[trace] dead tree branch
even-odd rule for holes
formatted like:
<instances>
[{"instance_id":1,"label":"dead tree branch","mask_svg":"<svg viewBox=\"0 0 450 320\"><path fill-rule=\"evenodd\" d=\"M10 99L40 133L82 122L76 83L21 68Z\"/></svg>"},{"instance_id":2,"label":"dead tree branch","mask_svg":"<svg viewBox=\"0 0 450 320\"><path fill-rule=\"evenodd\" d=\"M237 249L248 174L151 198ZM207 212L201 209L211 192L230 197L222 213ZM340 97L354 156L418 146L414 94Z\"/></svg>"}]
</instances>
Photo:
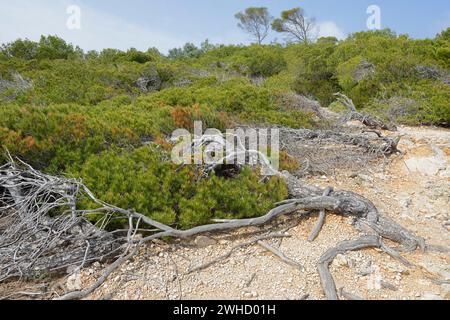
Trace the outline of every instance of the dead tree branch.
<instances>
[{"instance_id":1,"label":"dead tree branch","mask_svg":"<svg viewBox=\"0 0 450 320\"><path fill-rule=\"evenodd\" d=\"M344 124L350 121L355 120L359 121L366 126L372 129L379 129L391 131L397 131L397 127L392 124L387 124L371 116L362 114L358 112L352 100L343 94L341 93L336 93L337 101L344 105L349 109L349 113L348 113L341 119L340 124Z\"/></svg>"},{"instance_id":2,"label":"dead tree branch","mask_svg":"<svg viewBox=\"0 0 450 320\"><path fill-rule=\"evenodd\" d=\"M326 214L325 210L321 210L319 215L319 219L314 229L308 239L309 242L313 242L318 236L325 222ZM324 191L323 196L329 196L329 194L334 190L330 187Z\"/></svg>"},{"instance_id":3,"label":"dead tree branch","mask_svg":"<svg viewBox=\"0 0 450 320\"><path fill-rule=\"evenodd\" d=\"M349 251L354 251L369 248L377 248L381 247L380 237L376 236L366 236L357 240L349 241L344 241L334 248L331 249L324 254L320 259L318 265L318 272L321 279L322 287L328 300L339 300L336 288L336 286L330 271L329 272L329 267L338 254L344 254Z\"/></svg>"},{"instance_id":4,"label":"dead tree branch","mask_svg":"<svg viewBox=\"0 0 450 320\"><path fill-rule=\"evenodd\" d=\"M303 266L285 255L285 254L278 249L262 241L258 241L258 245L259 245L266 250L270 252L280 259L283 262L299 270L303 270L304 268Z\"/></svg>"},{"instance_id":5,"label":"dead tree branch","mask_svg":"<svg viewBox=\"0 0 450 320\"><path fill-rule=\"evenodd\" d=\"M255 239L235 246L231 249L225 254L204 264L194 267L188 270L187 274L189 274L200 271L204 270L213 265L222 261L224 261L230 257L235 251L255 244L261 241L277 238L282 238L289 237L288 235L281 233L274 233L276 234L271 234L258 237Z\"/></svg>"},{"instance_id":6,"label":"dead tree branch","mask_svg":"<svg viewBox=\"0 0 450 320\"><path fill-rule=\"evenodd\" d=\"M100 287L108 277L126 261L136 255L142 245L153 240L169 237L184 239L205 233L228 231L251 226L261 226L281 216L301 212L317 211L355 217L357 228L367 235L359 240L344 242L328 252L320 259L318 267L324 290L328 298L337 299L337 294L333 279L327 268L336 255L351 250L358 250L370 247L381 247L381 239L387 239L400 244L399 249L411 251L418 247L425 248L424 241L394 222L380 215L374 204L367 199L352 192L328 189L324 190L313 186L302 184L298 179L286 172L276 174L286 180L293 199L285 201L262 217L247 219L224 221L187 230L178 230L153 220L139 213L116 207L100 200L79 180L60 178L44 174L22 162L18 163L12 161L0 168L0 190L5 190L0 200L0 217L2 224L0 238L0 281L19 277L28 277L47 270L55 271L72 266L79 268L95 261L102 261L108 258L115 259L113 263L105 269L102 276L90 287L83 291L69 293L59 299L83 299ZM91 213L104 216L106 221L113 215L128 219L130 228L122 235L109 233L99 228L105 221L96 226L92 225L85 217ZM98 206L90 210L80 210L77 206L77 201L85 196ZM138 241L135 236L137 229L156 230L146 237ZM266 238L259 238L242 246L249 245L261 241ZM9 191L12 187L19 192L20 198ZM265 237L277 237L273 234ZM194 270L201 270L202 266Z\"/></svg>"}]
</instances>

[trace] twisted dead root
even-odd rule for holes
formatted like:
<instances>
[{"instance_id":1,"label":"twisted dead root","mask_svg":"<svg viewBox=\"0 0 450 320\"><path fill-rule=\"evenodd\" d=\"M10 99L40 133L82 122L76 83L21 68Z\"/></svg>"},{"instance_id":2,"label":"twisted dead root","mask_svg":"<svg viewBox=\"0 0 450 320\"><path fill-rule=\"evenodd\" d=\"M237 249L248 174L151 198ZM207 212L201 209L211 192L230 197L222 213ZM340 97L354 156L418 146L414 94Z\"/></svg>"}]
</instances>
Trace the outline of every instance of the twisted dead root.
<instances>
[{"instance_id":1,"label":"twisted dead root","mask_svg":"<svg viewBox=\"0 0 450 320\"><path fill-rule=\"evenodd\" d=\"M143 244L158 239L169 237L185 239L204 233L221 232L252 226L260 226L273 220L282 215L287 215L302 211L309 212L314 211L327 212L355 218L355 227L367 235L360 239L341 243L323 255L318 264L318 269L324 291L328 299L338 299L337 292L328 267L338 253L370 247L378 247L397 258L402 259L398 251L412 251L418 248L426 249L424 241L393 221L380 215L374 204L366 198L352 192L329 189L324 190L300 183L298 179L286 172L280 174L286 181L293 199L285 201L262 217L247 219L223 221L213 224L201 226L188 230L178 230L153 220L141 214L107 204L96 198L93 194L81 181L56 177L44 174L23 163L10 162L0 168L0 187L2 194L0 201L0 218L3 225L0 236L0 282L17 277L29 277L44 271L54 272L72 266L80 269L95 261L102 261L108 258L116 259L103 273L96 283L86 290L67 294L59 299L81 299L86 297L103 284L110 274L135 255ZM129 226L126 235L118 236L105 231L104 227L113 217L128 218ZM77 210L77 200L82 197L87 197L97 204L97 208L90 210ZM93 213L104 216L96 226L89 223L85 216ZM134 235L143 228L154 231L151 235L139 240ZM382 242L387 239L400 245L397 249L389 248ZM313 232L313 238L317 237L323 222L319 222L319 226ZM55 210L60 214L53 217Z\"/></svg>"}]
</instances>

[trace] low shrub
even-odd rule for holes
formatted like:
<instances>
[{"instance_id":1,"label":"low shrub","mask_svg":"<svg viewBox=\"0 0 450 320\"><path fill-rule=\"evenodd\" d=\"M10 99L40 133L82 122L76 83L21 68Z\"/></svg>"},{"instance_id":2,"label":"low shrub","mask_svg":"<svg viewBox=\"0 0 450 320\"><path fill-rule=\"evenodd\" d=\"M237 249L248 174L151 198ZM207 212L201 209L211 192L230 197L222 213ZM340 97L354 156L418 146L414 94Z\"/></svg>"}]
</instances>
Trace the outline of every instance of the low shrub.
<instances>
[{"instance_id":1,"label":"low shrub","mask_svg":"<svg viewBox=\"0 0 450 320\"><path fill-rule=\"evenodd\" d=\"M179 168L167 160L167 155L153 146L147 146L128 152L124 152L117 150L111 150L90 157L79 171L74 170L70 174L76 177L82 177L85 184L101 199L107 202L126 209L134 210L163 223L182 228L187 228L209 223L215 218L227 219L253 217L266 213L278 202L287 197L287 188L283 181L274 177L264 183L260 182L261 178L249 169L245 169L241 174L231 180L215 176L208 179L199 179L199 174L189 167ZM116 221L111 227L118 227L127 221ZM93 206L88 202L83 202L84 207ZM97 220L99 216L91 215L90 219Z\"/></svg>"}]
</instances>

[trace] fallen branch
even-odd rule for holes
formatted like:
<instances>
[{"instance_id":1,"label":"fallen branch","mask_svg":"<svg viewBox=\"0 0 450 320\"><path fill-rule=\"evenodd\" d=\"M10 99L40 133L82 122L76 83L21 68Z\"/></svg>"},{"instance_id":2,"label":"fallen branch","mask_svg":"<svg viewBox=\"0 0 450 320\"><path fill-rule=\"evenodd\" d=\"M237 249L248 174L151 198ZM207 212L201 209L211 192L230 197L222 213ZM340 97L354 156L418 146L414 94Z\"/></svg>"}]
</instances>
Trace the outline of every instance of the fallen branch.
<instances>
[{"instance_id":1,"label":"fallen branch","mask_svg":"<svg viewBox=\"0 0 450 320\"><path fill-rule=\"evenodd\" d=\"M285 145L289 146L292 142L315 143L319 143L321 144L325 142L346 145L350 145L362 148L366 152L375 156L386 156L394 154L398 152L398 144L401 138L381 137L376 134L376 137L367 135L372 132L366 132L362 134L355 134L332 130L325 130L321 131L305 129L299 129L281 128L281 138Z\"/></svg>"},{"instance_id":2,"label":"fallen branch","mask_svg":"<svg viewBox=\"0 0 450 320\"><path fill-rule=\"evenodd\" d=\"M299 180L286 172L277 174L286 180L293 199L285 201L262 217L247 219L224 221L187 230L178 230L153 220L139 213L110 205L96 198L90 190L79 180L59 178L43 174L23 163L12 162L0 167L0 188L19 187L22 197L19 202L13 201L11 193L5 192L1 200L1 218L7 220L0 237L0 282L10 278L26 276L46 270L60 270L69 266L74 266L79 268L95 261L102 261L107 258L116 260L105 269L101 277L90 287L83 291L69 293L59 299L83 299L100 287L112 273L118 269L123 263L136 255L142 245L153 240L169 237L184 239L206 233L227 231L252 226L261 226L283 215L287 215L302 211L306 212L317 211L356 217L356 228L368 235L356 241L344 242L328 252L320 259L318 267L326 297L337 300L337 292L328 266L337 254L352 250L382 246L381 239L388 239L399 244L402 251L413 251L418 247L425 248L425 242L391 220L381 216L375 206L367 199L355 193L329 189L325 190L312 186L302 184ZM92 213L105 216L101 224L105 225L113 214L129 219L129 229L123 237L115 236L90 224L83 216ZM192 270L201 270L231 255L234 250L275 237L284 238L286 234L270 234L240 245L218 259ZM78 210L76 204L81 197L87 197L100 207L92 210ZM159 230L154 233L138 241L135 236L137 231L145 227L151 230ZM275 250L270 250L287 263L288 259ZM55 211L61 213L53 217L49 214Z\"/></svg>"},{"instance_id":3,"label":"fallen branch","mask_svg":"<svg viewBox=\"0 0 450 320\"><path fill-rule=\"evenodd\" d=\"M291 259L284 254L284 253L268 244L258 240L258 244L263 248L270 252L280 259L283 262L297 269L302 270L305 268L300 264Z\"/></svg>"},{"instance_id":4,"label":"fallen branch","mask_svg":"<svg viewBox=\"0 0 450 320\"><path fill-rule=\"evenodd\" d=\"M366 300L361 297L351 293L347 292L344 288L340 288L339 290L339 294L343 297L348 300L357 301L361 301Z\"/></svg>"},{"instance_id":5,"label":"fallen branch","mask_svg":"<svg viewBox=\"0 0 450 320\"><path fill-rule=\"evenodd\" d=\"M309 242L313 242L318 236L323 227L323 226L325 222L326 214L325 210L321 210L319 215L319 219L314 229L308 239ZM330 187L324 191L323 196L329 196L329 194L334 190Z\"/></svg>"},{"instance_id":6,"label":"fallen branch","mask_svg":"<svg viewBox=\"0 0 450 320\"><path fill-rule=\"evenodd\" d=\"M355 120L359 121L369 128L374 129L379 129L391 131L397 131L397 127L392 124L387 124L369 115L365 115L358 112L352 100L343 94L341 93L336 93L337 101L347 107L350 111L341 119L340 124L344 124L350 121Z\"/></svg>"},{"instance_id":7,"label":"fallen branch","mask_svg":"<svg viewBox=\"0 0 450 320\"><path fill-rule=\"evenodd\" d=\"M261 241L276 238L284 238L289 236L287 235L283 233L284 234L274 234L266 235L258 237L255 239L238 245L234 247L225 254L219 257L199 266L192 268L188 270L187 274L190 274L196 272L201 271L215 264L223 261L229 258L232 254L234 252L239 249L253 245Z\"/></svg>"},{"instance_id":8,"label":"fallen branch","mask_svg":"<svg viewBox=\"0 0 450 320\"><path fill-rule=\"evenodd\" d=\"M322 287L328 300L339 300L336 288L336 286L330 271L329 272L329 267L338 254L344 254L349 251L355 251L368 248L377 248L381 247L381 242L379 236L366 236L357 240L347 241L342 242L334 248L331 249L324 254L320 259L318 265L318 272L321 279Z\"/></svg>"}]
</instances>

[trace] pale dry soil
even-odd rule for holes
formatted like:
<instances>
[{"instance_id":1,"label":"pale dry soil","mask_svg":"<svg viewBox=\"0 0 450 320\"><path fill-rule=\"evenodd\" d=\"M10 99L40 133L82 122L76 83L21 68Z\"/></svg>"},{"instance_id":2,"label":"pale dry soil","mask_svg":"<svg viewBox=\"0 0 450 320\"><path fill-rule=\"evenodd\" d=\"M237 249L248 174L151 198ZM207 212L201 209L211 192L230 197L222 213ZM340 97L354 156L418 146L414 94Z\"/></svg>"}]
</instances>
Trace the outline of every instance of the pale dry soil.
<instances>
[{"instance_id":1,"label":"pale dry soil","mask_svg":"<svg viewBox=\"0 0 450 320\"><path fill-rule=\"evenodd\" d=\"M89 299L222 299L226 300L287 299L291 300L324 298L316 268L317 261L323 253L341 241L355 239L360 235L352 225L352 219L328 214L325 226L316 241L309 243L307 239L317 220L317 215L298 215L280 219L262 228L249 228L225 234L210 234L196 239L177 241L170 243L161 242L149 244L138 256L112 275ZM382 162L368 166L361 172L341 172L335 176L324 176L307 179L309 183L324 187L331 186L360 193L375 203L382 214L388 216L425 239L430 244L450 247L450 165L450 130L443 129L402 127L397 134L403 135L399 148L404 152L404 156L397 156L388 163ZM338 256L331 268L338 288L344 288L346 292L365 299L450 299L450 257L448 253L423 253L419 251L402 255L418 267L409 269L386 254L373 249ZM230 256L204 270L187 274L190 268L201 265L225 254L235 246L253 240L258 234L287 229L288 238L269 240L265 241L299 264L301 268L290 266L257 244L236 250ZM60 280L59 288L79 289L88 287L100 276L103 266L97 263L82 272Z\"/></svg>"}]
</instances>

